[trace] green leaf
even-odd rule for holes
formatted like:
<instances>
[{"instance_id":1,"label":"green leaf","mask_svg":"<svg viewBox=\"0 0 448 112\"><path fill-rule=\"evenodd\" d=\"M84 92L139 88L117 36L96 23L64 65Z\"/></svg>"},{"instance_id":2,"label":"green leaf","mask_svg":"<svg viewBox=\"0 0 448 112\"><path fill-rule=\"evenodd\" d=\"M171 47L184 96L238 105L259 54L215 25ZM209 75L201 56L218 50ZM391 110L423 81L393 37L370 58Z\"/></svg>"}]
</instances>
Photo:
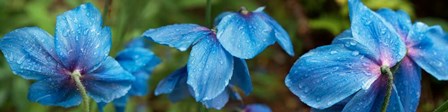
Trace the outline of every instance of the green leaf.
<instances>
[{"instance_id":1,"label":"green leaf","mask_svg":"<svg viewBox=\"0 0 448 112\"><path fill-rule=\"evenodd\" d=\"M349 27L349 22L348 20L341 17L339 17L336 15L325 15L315 19L311 19L309 22L309 24L310 28L315 29L322 29L327 30L333 34L334 35L336 35L343 31Z\"/></svg>"}]
</instances>

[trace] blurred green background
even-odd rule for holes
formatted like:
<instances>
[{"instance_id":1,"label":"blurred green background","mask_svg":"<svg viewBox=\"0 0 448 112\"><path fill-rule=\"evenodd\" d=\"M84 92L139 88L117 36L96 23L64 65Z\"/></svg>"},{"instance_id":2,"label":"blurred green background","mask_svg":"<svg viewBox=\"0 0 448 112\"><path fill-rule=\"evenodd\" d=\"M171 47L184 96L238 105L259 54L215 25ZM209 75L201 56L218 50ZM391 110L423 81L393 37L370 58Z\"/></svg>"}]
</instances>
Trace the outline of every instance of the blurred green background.
<instances>
[{"instance_id":1,"label":"blurred green background","mask_svg":"<svg viewBox=\"0 0 448 112\"><path fill-rule=\"evenodd\" d=\"M276 112L309 111L309 107L299 101L284 85L284 78L297 58L310 49L323 45L329 44L336 35L349 27L347 0L212 0L212 18L225 11L237 11L243 6L252 11L261 6L266 6L266 12L278 21L290 34L296 53L295 57L290 57L277 45L272 46L253 59L247 60L251 75L254 90L252 94L243 97L244 104L259 103L267 104ZM129 40L138 36L149 28L155 28L166 25L180 23L192 23L205 25L205 8L206 0L112 0L104 23L112 28L113 39L112 56L122 49ZM92 2L99 10L104 11L105 1L101 0L0 0L0 36L20 27L39 26L53 35L55 28L56 16L85 2ZM15 111L22 112L31 111L35 112L48 111L56 112L63 111L80 111L79 108L66 108L44 106L27 100L28 88L32 82L12 74L2 54L0 60L0 111L5 112ZM422 21L431 25L439 24L446 30L448 26L448 1L444 0L363 0L366 5L374 10L383 7L403 10L409 13L414 21ZM127 107L127 111L172 112L197 111L200 105L191 98L177 103L170 103L166 95L156 96L152 93L144 97L133 97ZM188 52L181 52L175 49L152 43L152 50L162 59L162 63L155 70L149 83L152 91L159 81L170 73L184 65L188 58ZM448 98L448 83L438 81L426 73L423 73L421 98L418 111L431 111ZM230 101L222 111L234 111L234 108L242 103L237 101ZM113 111L112 105L107 105L106 112Z\"/></svg>"}]
</instances>

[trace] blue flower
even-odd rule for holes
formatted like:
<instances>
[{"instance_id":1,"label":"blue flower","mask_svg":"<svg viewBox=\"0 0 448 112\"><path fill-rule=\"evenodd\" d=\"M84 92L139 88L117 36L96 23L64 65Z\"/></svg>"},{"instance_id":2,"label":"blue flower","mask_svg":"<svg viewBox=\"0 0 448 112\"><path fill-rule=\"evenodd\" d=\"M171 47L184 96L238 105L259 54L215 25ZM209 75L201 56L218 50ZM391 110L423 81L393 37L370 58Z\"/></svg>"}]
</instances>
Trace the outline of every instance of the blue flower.
<instances>
[{"instance_id":1,"label":"blue flower","mask_svg":"<svg viewBox=\"0 0 448 112\"><path fill-rule=\"evenodd\" d=\"M224 49L218 41L213 31L207 28L198 25L192 24L182 24L178 25L171 25L163 27L157 29L153 29L146 31L143 35L156 42L162 44L166 44L172 47L178 48L179 50L184 51L190 46L193 45L187 65L188 69L188 79L187 83L191 86L194 92L194 96L198 102L199 101L209 100L216 97L225 90L233 74L233 73L227 71L233 71L234 67L233 65L234 61L232 56Z\"/></svg>"},{"instance_id":2,"label":"blue flower","mask_svg":"<svg viewBox=\"0 0 448 112\"><path fill-rule=\"evenodd\" d=\"M88 3L59 15L57 19L54 41L52 36L42 29L35 27L28 27L17 29L5 35L0 41L0 48L5 56L14 74L16 74L26 79L37 80L29 89L28 99L45 105L51 105L67 107L75 106L80 104L82 99L81 94L77 87L75 80L79 79L87 92L87 94L97 102L109 102L126 94L131 87L132 82L134 78L131 74L123 69L116 60L108 56L111 45L111 32L109 27L102 27L101 14L92 4Z\"/></svg>"},{"instance_id":3,"label":"blue flower","mask_svg":"<svg viewBox=\"0 0 448 112\"><path fill-rule=\"evenodd\" d=\"M230 84L226 87L224 91L220 92L218 96L208 100L201 101L207 108L211 108L220 109L228 102L229 98L237 100L242 100L238 93L234 90L234 86L237 86L243 90L246 95L250 93L252 89L251 81L247 66L244 60L236 58L234 58L235 62L235 68L233 72L234 74L230 80ZM155 95L165 94L169 94L169 98L172 102L176 102L185 98L192 95L193 93L190 86L187 83L187 76L188 71L187 67L183 67L174 72L161 81L159 83L155 91Z\"/></svg>"},{"instance_id":4,"label":"blue flower","mask_svg":"<svg viewBox=\"0 0 448 112\"><path fill-rule=\"evenodd\" d=\"M135 81L132 84L131 88L127 94L113 101L116 111L120 112L124 112L127 102L129 97L134 96L144 96L148 94L148 81L153 70L161 61L154 53L145 47L148 47L143 38L136 38L127 44L126 48L118 53L116 59L121 66L127 71L131 73L135 77ZM105 103L99 105L100 112L105 105Z\"/></svg>"},{"instance_id":5,"label":"blue flower","mask_svg":"<svg viewBox=\"0 0 448 112\"><path fill-rule=\"evenodd\" d=\"M245 106L245 107L243 112L269 112L273 111L266 105L262 104L252 104Z\"/></svg>"},{"instance_id":6,"label":"blue flower","mask_svg":"<svg viewBox=\"0 0 448 112\"><path fill-rule=\"evenodd\" d=\"M261 7L252 12L247 11L244 7L238 12L225 12L219 15L215 20L217 31L217 37L219 41L222 45L228 52L234 56L245 59L249 59L254 57L260 53L268 46L273 44L277 41L282 48L290 55L293 56L294 54L293 47L291 43L289 35L275 20L265 13L263 11L265 7Z\"/></svg>"},{"instance_id":7,"label":"blue flower","mask_svg":"<svg viewBox=\"0 0 448 112\"><path fill-rule=\"evenodd\" d=\"M345 98L349 100L343 108L343 111L380 111L386 92L387 75L382 75L382 69L398 66L402 69L406 69L409 74L403 75L394 75L395 78L389 105L387 111L415 111L416 105L404 105L403 101L411 102L410 94L420 93L408 85L403 84L419 80L419 75L412 73L415 69L411 66L401 67L404 65L398 65L399 62L408 63L405 57L406 53L406 44L400 39L401 33L395 29L394 24L389 22L385 18L369 9L358 0L349 0L349 4L351 24L351 28L335 38L332 45L323 46L310 51L301 57L294 65L287 77L285 82L289 89L305 103L314 108L319 109L326 109L333 106L340 106L340 102L344 102ZM404 93L401 91L415 91L412 93Z\"/></svg>"},{"instance_id":8,"label":"blue flower","mask_svg":"<svg viewBox=\"0 0 448 112\"><path fill-rule=\"evenodd\" d=\"M182 24L170 25L155 29L148 30L142 35L155 42L177 48L181 51L185 51L192 45L192 50L187 64L188 72L187 84L191 86L194 93L194 96L197 101L203 101L212 99L216 97L225 90L233 74L232 72L227 72L238 68L233 66L235 61L233 56L245 59L252 58L263 50L268 45L272 44L277 40L279 40L280 45L286 49L291 56L293 52L292 46L287 33L271 18L262 12L263 7L253 12L248 12L246 9L241 12L227 12L222 14L216 18L215 23L217 26L217 34L215 29L212 30L205 27L194 24Z\"/></svg>"},{"instance_id":9,"label":"blue flower","mask_svg":"<svg viewBox=\"0 0 448 112\"><path fill-rule=\"evenodd\" d=\"M410 18L404 11L393 11L389 9L380 9L375 13L382 17L386 21L391 24L398 34L401 40L405 43L407 52L405 57L401 61L400 65L397 64L398 68L394 75L394 84L399 101L394 101L401 103L391 106L402 111L416 111L419 102L421 87L420 80L421 82L421 70L422 68L439 80L447 80L448 73L446 70L448 67L448 57L444 57L448 51L444 47L448 46L448 38L440 26L435 26L429 27L423 23L417 22L412 25ZM375 91L370 91L370 93L362 92L355 94L355 97L345 103L345 108L354 108L354 104L356 104L361 100L366 100L361 97L373 97ZM356 108L362 109L379 108L381 107L372 107L366 104L367 105L358 105ZM346 31L344 35L347 37L351 37L350 31ZM381 98L382 93L375 96ZM359 5L356 1L350 3L356 3ZM442 54L442 57L438 56ZM391 100L397 100L396 98ZM375 103L381 103L380 101Z\"/></svg>"},{"instance_id":10,"label":"blue flower","mask_svg":"<svg viewBox=\"0 0 448 112\"><path fill-rule=\"evenodd\" d=\"M121 66L127 71L131 73L136 78L132 85L130 91L129 89L128 95L137 96L144 96L148 94L148 87L147 83L149 79L151 74L150 74L154 69L161 61L153 52L146 48L148 46L144 43L140 43L145 41L142 39L144 38L136 38L128 44L126 48L118 53L116 57L116 59Z\"/></svg>"}]
</instances>

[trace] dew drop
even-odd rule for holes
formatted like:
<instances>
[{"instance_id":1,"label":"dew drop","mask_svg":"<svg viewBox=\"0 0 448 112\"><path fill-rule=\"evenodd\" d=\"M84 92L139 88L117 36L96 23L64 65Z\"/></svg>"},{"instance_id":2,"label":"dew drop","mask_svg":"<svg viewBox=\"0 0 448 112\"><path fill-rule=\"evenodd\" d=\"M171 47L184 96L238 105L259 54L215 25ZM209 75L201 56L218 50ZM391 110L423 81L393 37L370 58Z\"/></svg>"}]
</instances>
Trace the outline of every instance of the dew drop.
<instances>
[{"instance_id":1,"label":"dew drop","mask_svg":"<svg viewBox=\"0 0 448 112\"><path fill-rule=\"evenodd\" d=\"M329 106L330 106L334 104L330 101L328 101L327 104Z\"/></svg>"},{"instance_id":2,"label":"dew drop","mask_svg":"<svg viewBox=\"0 0 448 112\"><path fill-rule=\"evenodd\" d=\"M25 56L21 56L17 61L18 64L22 64L24 62L25 58Z\"/></svg>"},{"instance_id":3,"label":"dew drop","mask_svg":"<svg viewBox=\"0 0 448 112\"><path fill-rule=\"evenodd\" d=\"M382 28L381 27L380 32L382 35L386 33L386 28Z\"/></svg>"},{"instance_id":4,"label":"dew drop","mask_svg":"<svg viewBox=\"0 0 448 112\"><path fill-rule=\"evenodd\" d=\"M354 51L353 50L352 55L355 56L359 55L359 51Z\"/></svg>"},{"instance_id":5,"label":"dew drop","mask_svg":"<svg viewBox=\"0 0 448 112\"><path fill-rule=\"evenodd\" d=\"M308 93L309 91L308 87L307 89L306 87L304 90L304 93Z\"/></svg>"},{"instance_id":6,"label":"dew drop","mask_svg":"<svg viewBox=\"0 0 448 112\"><path fill-rule=\"evenodd\" d=\"M335 54L339 52L336 51L331 51L330 54Z\"/></svg>"},{"instance_id":7,"label":"dew drop","mask_svg":"<svg viewBox=\"0 0 448 112\"><path fill-rule=\"evenodd\" d=\"M350 41L350 45L354 46L355 44L356 46L356 42Z\"/></svg>"},{"instance_id":8,"label":"dew drop","mask_svg":"<svg viewBox=\"0 0 448 112\"><path fill-rule=\"evenodd\" d=\"M299 87L301 90L303 87L303 86L300 82Z\"/></svg>"}]
</instances>

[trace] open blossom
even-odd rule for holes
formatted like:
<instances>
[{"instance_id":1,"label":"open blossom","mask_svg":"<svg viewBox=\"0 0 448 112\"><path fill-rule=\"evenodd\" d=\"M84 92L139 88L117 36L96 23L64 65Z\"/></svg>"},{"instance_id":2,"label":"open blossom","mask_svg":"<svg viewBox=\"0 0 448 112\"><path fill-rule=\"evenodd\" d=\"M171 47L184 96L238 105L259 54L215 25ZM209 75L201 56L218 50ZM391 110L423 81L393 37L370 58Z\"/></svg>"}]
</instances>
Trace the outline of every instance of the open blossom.
<instances>
[{"instance_id":1,"label":"open blossom","mask_svg":"<svg viewBox=\"0 0 448 112\"><path fill-rule=\"evenodd\" d=\"M82 101L80 90L85 89L88 95L97 102L109 102L126 94L131 87L134 77L122 68L117 61L108 55L111 47L111 32L109 27L103 27L100 13L92 4L88 3L61 14L57 18L55 36L53 37L45 31L36 27L28 27L17 29L5 35L0 41L0 48L14 73L26 79L37 80L29 89L28 99L45 105L52 105L68 107L79 105ZM81 85L86 88L79 88L80 84L75 82L81 82Z\"/></svg>"},{"instance_id":2,"label":"open blossom","mask_svg":"<svg viewBox=\"0 0 448 112\"><path fill-rule=\"evenodd\" d=\"M220 109L225 106L229 99L237 100L241 100L240 96L234 89L235 86L241 88L247 96L251 92L252 88L251 80L247 66L244 60L235 58L235 68L233 72L234 74L231 79L229 84L224 91L220 93L217 97L207 100L201 101L207 108L211 108ZM155 95L165 94L169 94L169 98L172 102L176 102L185 98L192 95L191 87L187 83L187 67L182 67L168 76L164 79L160 81L155 91Z\"/></svg>"},{"instance_id":3,"label":"open blossom","mask_svg":"<svg viewBox=\"0 0 448 112\"><path fill-rule=\"evenodd\" d=\"M389 50L383 48L387 47L388 49L401 47L401 44L385 44L379 43L377 44L386 46L382 48L362 43L371 43L379 40L393 42L398 40L394 39L382 40L382 37L398 37L404 44L406 48L404 57L400 60L400 65L392 65L398 67L394 74L393 87L389 105L387 111L416 111L419 102L420 92L421 68L440 80L446 80L448 73L446 70L448 57L443 56L448 50L444 48L448 45L448 39L440 26L435 26L429 27L423 23L417 21L413 26L408 15L402 11L393 11L389 9L381 9L376 12L373 12L357 0L349 0L350 16L352 24L351 29L344 32L336 38L330 46L339 46L343 45L344 48L348 48L353 51L352 54L362 55L360 51L371 51L370 49L377 49L384 52L380 56L386 54L397 54L401 55L402 51L392 52L386 52ZM363 88L356 92L345 93L344 97L338 97L336 103L331 100L326 106L324 102L317 104L317 102L304 101L307 96L300 93L296 93L303 101L313 107L317 111L380 111L386 91L386 83L387 77L381 76L370 85L362 84L367 88ZM370 68L373 66L362 62L367 59L377 59L373 56L366 55L361 59L357 59L350 63L351 69L344 69L345 74L351 75L351 77L360 77L353 70L359 69L358 67ZM342 63L335 66L327 66L327 70L317 71L320 74L330 74L307 79L316 82L322 81L334 75L344 74L334 71L346 65ZM350 81L349 77L342 80L329 80L334 82L339 81L348 85L353 84L345 81ZM326 56L330 56L334 54L340 55L340 52L331 50L329 54L316 53ZM324 96L330 94L320 91L320 97L314 97L319 100L323 98L328 101ZM296 69L292 69L290 75L297 74L296 72L301 72ZM358 46L358 43L366 47L353 48L349 46ZM298 63L305 63L311 59L302 59L301 57L302 62L298 61ZM300 88L301 84L296 85L290 84L290 89L298 86ZM331 58L338 58L338 62L342 61L340 56L335 56ZM357 63L362 63L369 66L357 66ZM346 92L348 91L332 91L333 93ZM365 33L374 33L373 37ZM375 73L371 71L361 71L368 73ZM306 92L310 90L306 88L302 91ZM391 56L382 56L386 59ZM362 77L355 80L362 80ZM388 32L394 32L392 35ZM287 79L288 82L293 79ZM310 53L316 52L312 50ZM347 87L354 87L352 86L344 86ZM372 17L378 19L371 19ZM395 63L398 61L391 61ZM386 28L383 27L385 24Z\"/></svg>"},{"instance_id":4,"label":"open blossom","mask_svg":"<svg viewBox=\"0 0 448 112\"><path fill-rule=\"evenodd\" d=\"M406 56L406 46L400 37L400 33L396 31L393 25L380 15L372 11L365 6L358 0L349 0L351 26L350 30L346 31L337 37L331 45L323 46L310 51L297 60L287 77L285 82L289 89L305 103L314 108L319 109L327 109L333 106L340 106L340 102L345 102L342 111L379 111L384 101L388 76L384 74L385 70L400 65L396 65ZM402 102L403 100L413 99L411 95L399 91L405 91L411 94L420 92L401 83L409 83L407 79L418 80L417 76L412 67L407 65L401 69L407 69L411 74L403 75L393 75L395 77L389 104L387 111L415 111L414 108L404 107ZM404 62L409 61L405 59Z\"/></svg>"},{"instance_id":5,"label":"open blossom","mask_svg":"<svg viewBox=\"0 0 448 112\"><path fill-rule=\"evenodd\" d=\"M153 52L146 48L147 46L143 38L137 38L128 43L125 49L119 52L115 58L118 62L124 69L132 74L135 78L134 82L133 82L129 91L126 95L114 100L113 103L117 112L124 112L129 97L134 96L144 96L149 93L148 80L150 79L151 73L153 70L161 61ZM105 104L100 104L100 109L102 112L102 109Z\"/></svg>"},{"instance_id":6,"label":"open blossom","mask_svg":"<svg viewBox=\"0 0 448 112\"><path fill-rule=\"evenodd\" d=\"M186 51L191 45L192 48L187 66L188 70L187 83L191 87L194 94L193 95L197 101L204 101L213 99L223 92L228 85L231 78L234 73L228 72L238 68L234 67L235 60L240 58L245 59L252 58L264 50L267 46L272 44L276 41L279 41L280 45L291 55L293 55L293 49L288 35L284 29L274 20L262 11L264 8L260 8L253 12L250 12L244 9L239 12L226 12L217 17L215 20L216 29L211 29L194 24L182 24L170 25L154 29L147 30L143 35L144 36L155 42L177 48L181 51Z\"/></svg>"},{"instance_id":7,"label":"open blossom","mask_svg":"<svg viewBox=\"0 0 448 112\"><path fill-rule=\"evenodd\" d=\"M448 67L448 57L444 56L448 51L445 47L448 46L448 38L440 26L428 26L423 23L419 22L412 24L409 16L404 11L393 11L389 9L379 9L376 13L385 19L389 23L391 24L398 34L401 39L405 43L407 52L405 57L401 61L400 65L397 65L398 68L394 75L394 85L396 89L396 93L398 94L400 103L393 106L396 111L416 111L419 102L421 87L420 81L421 79L421 69L426 71L439 80L447 80L448 72L446 70ZM359 96L355 98L349 99L337 105L331 107L330 110L347 110L358 102L355 100L361 100ZM363 106L358 106L357 109L365 109L382 108L378 105L374 106L365 105ZM350 31L346 31L336 39L343 37L352 37L351 33ZM359 93L355 95L362 94L363 93ZM373 93L369 93L370 96ZM380 101L375 103L381 103ZM334 43L339 43L335 41Z\"/></svg>"},{"instance_id":8,"label":"open blossom","mask_svg":"<svg viewBox=\"0 0 448 112\"><path fill-rule=\"evenodd\" d=\"M263 11L265 7L261 7L252 12L250 12L243 7L240 11L236 12L225 12L220 14L215 20L217 31L217 37L219 41L222 45L228 52L234 56L244 59L249 59L254 57L260 53L268 46L278 42L281 47L290 55L293 56L294 54L293 47L291 43L289 35L275 20L265 13Z\"/></svg>"}]
</instances>

